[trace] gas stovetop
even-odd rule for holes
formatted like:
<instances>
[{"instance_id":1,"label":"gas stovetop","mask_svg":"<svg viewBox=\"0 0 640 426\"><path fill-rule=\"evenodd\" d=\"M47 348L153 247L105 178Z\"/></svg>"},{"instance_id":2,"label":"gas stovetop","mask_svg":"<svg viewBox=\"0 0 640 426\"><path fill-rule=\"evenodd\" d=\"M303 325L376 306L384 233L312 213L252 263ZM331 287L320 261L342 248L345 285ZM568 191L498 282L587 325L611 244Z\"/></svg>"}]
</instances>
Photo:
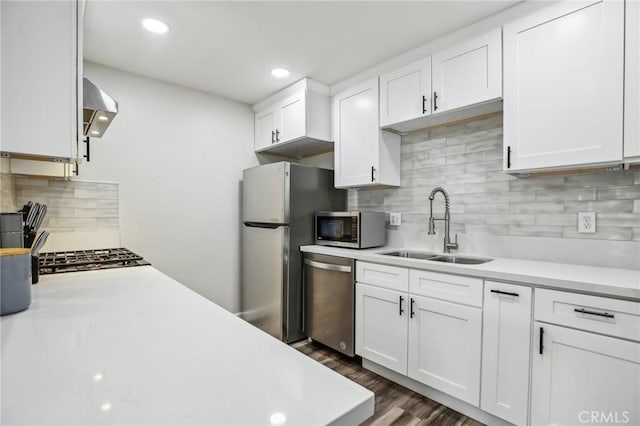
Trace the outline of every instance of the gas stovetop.
<instances>
[{"instance_id":1,"label":"gas stovetop","mask_svg":"<svg viewBox=\"0 0 640 426\"><path fill-rule=\"evenodd\" d=\"M103 269L108 269L149 265L151 264L138 255L125 248L110 248L106 249L98 249L41 253L39 255L39 274L41 275L70 272L87 271Z\"/></svg>"}]
</instances>

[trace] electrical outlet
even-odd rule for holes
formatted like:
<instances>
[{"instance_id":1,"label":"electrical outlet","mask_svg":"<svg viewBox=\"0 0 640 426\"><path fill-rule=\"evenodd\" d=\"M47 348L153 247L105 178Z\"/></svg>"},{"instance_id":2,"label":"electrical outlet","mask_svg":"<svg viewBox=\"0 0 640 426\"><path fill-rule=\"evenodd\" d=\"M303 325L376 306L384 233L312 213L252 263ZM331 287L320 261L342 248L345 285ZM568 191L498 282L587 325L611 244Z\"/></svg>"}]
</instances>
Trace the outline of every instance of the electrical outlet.
<instances>
[{"instance_id":1,"label":"electrical outlet","mask_svg":"<svg viewBox=\"0 0 640 426\"><path fill-rule=\"evenodd\" d=\"M401 213L390 213L390 225L394 226L398 226L401 225Z\"/></svg>"},{"instance_id":2,"label":"electrical outlet","mask_svg":"<svg viewBox=\"0 0 640 426\"><path fill-rule=\"evenodd\" d=\"M578 212L578 233L596 233L596 212Z\"/></svg>"}]
</instances>

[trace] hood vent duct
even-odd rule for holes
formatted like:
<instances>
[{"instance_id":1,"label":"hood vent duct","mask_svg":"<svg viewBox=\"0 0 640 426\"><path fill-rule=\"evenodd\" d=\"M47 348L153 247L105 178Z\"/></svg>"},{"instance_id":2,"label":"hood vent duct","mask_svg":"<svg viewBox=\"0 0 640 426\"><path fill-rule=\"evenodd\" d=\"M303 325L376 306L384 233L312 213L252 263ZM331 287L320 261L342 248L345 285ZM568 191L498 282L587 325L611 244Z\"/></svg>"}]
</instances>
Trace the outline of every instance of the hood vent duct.
<instances>
[{"instance_id":1,"label":"hood vent duct","mask_svg":"<svg viewBox=\"0 0 640 426\"><path fill-rule=\"evenodd\" d=\"M118 103L89 80L83 77L83 135L94 138L98 138L102 137L104 133L111 123L113 119L118 112Z\"/></svg>"}]
</instances>

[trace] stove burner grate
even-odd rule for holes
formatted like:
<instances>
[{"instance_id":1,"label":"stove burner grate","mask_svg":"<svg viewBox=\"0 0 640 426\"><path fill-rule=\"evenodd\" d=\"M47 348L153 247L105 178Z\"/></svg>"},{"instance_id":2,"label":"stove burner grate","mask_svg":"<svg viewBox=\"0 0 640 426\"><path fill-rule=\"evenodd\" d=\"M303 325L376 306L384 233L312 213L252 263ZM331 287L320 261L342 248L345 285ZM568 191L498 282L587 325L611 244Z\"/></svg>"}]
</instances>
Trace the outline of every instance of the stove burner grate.
<instances>
[{"instance_id":1,"label":"stove burner grate","mask_svg":"<svg viewBox=\"0 0 640 426\"><path fill-rule=\"evenodd\" d=\"M110 248L106 249L98 249L55 252L39 253L39 274L42 275L59 273L84 271L150 265L150 263L146 261L140 256L125 248Z\"/></svg>"}]
</instances>

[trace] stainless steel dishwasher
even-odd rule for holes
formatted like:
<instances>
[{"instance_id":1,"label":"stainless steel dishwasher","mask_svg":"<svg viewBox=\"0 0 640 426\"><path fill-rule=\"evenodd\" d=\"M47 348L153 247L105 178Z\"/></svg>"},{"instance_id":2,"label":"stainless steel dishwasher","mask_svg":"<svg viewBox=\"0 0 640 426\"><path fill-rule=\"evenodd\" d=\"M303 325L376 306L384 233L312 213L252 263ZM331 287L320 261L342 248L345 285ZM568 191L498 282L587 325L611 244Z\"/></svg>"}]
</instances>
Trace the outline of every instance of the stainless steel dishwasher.
<instances>
[{"instance_id":1,"label":"stainless steel dishwasher","mask_svg":"<svg viewBox=\"0 0 640 426\"><path fill-rule=\"evenodd\" d=\"M355 263L353 259L309 253L304 253L303 286L303 316L303 330L308 337L349 356L354 356L354 328L355 316L354 312L355 284Z\"/></svg>"}]
</instances>

